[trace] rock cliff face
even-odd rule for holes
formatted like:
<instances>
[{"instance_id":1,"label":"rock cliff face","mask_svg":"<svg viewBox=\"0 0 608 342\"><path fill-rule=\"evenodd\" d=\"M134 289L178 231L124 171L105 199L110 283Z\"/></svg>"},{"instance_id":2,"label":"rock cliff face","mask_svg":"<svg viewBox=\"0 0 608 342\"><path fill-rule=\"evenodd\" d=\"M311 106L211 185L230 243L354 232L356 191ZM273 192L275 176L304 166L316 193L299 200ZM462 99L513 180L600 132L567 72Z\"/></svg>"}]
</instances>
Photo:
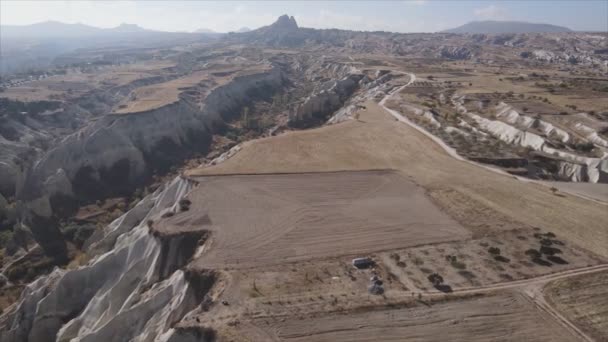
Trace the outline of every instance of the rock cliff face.
<instances>
[{"instance_id":1,"label":"rock cliff face","mask_svg":"<svg viewBox=\"0 0 608 342\"><path fill-rule=\"evenodd\" d=\"M48 150L38 162L22 176L25 180L17 198L23 203L23 221L31 230L36 240L49 256L65 261L67 251L59 230L56 213L74 211L78 202L97 199L109 196L127 194L143 183L156 170L164 171L195 152L206 152L211 141L212 134L220 129L226 121L237 116L242 107L261 97L268 97L281 88L284 81L282 72L277 68L262 72L237 77L230 82L212 90L199 105L182 98L176 102L150 111L131 114L111 114L105 115L73 134L66 137L53 148Z\"/></svg>"},{"instance_id":2,"label":"rock cliff face","mask_svg":"<svg viewBox=\"0 0 608 342\"><path fill-rule=\"evenodd\" d=\"M290 124L294 126L305 126L313 122L324 122L328 116L343 106L347 99L357 90L359 86L358 82L363 78L363 74L354 73L348 75L337 81L329 81L324 83L309 96L296 108L294 113L290 116Z\"/></svg>"},{"instance_id":3,"label":"rock cliff face","mask_svg":"<svg viewBox=\"0 0 608 342\"><path fill-rule=\"evenodd\" d=\"M441 48L439 52L439 57L456 60L466 60L470 59L474 56L474 52L469 49L464 47L452 46L446 46Z\"/></svg>"},{"instance_id":4,"label":"rock cliff face","mask_svg":"<svg viewBox=\"0 0 608 342\"><path fill-rule=\"evenodd\" d=\"M158 219L162 213L178 210L178 203L194 186L193 182L177 178L152 194L146 197L133 209L112 223L89 241L91 255L96 256L86 265L74 270L56 270L28 285L17 305L0 317L0 341L127 341L179 341L188 340L177 338L188 334L177 333L170 327L198 304L213 283L214 273L204 273L195 274L182 268L189 257L174 251L188 251L193 254L196 250L183 245L185 240L177 237L154 236L145 223L150 219Z\"/></svg>"},{"instance_id":5,"label":"rock cliff face","mask_svg":"<svg viewBox=\"0 0 608 342\"><path fill-rule=\"evenodd\" d=\"M107 114L113 106L137 87L159 82L166 81L168 77L155 76L136 80L122 86L96 89L76 98L64 102L52 101L44 101L22 102L0 98L0 193L7 197L13 197L17 191L17 185L23 178L23 172L27 169L50 148L55 147L60 140L80 129L87 126L97 117Z\"/></svg>"},{"instance_id":6,"label":"rock cliff face","mask_svg":"<svg viewBox=\"0 0 608 342\"><path fill-rule=\"evenodd\" d=\"M467 110L463 104L464 98L452 97L452 103L456 110L476 123L480 130L506 143L531 149L538 152L534 159L539 160L546 166L547 171L555 178L562 181L604 183L608 182L608 160L606 155L600 158L584 156L552 147L552 142L571 143L571 134L555 126L548 122L521 114L506 103L500 103L496 108L496 118L501 120L491 120ZM600 147L605 147L605 140L598 136L597 131L578 123L574 128L582 135L586 135L588 141ZM530 132L531 128L535 130L540 134Z\"/></svg>"},{"instance_id":7,"label":"rock cliff face","mask_svg":"<svg viewBox=\"0 0 608 342\"><path fill-rule=\"evenodd\" d=\"M229 119L234 118L234 113L239 113L242 106L254 100L260 91L272 93L281 87L283 80L281 72L277 68L270 71L236 78L231 82L212 91L204 101L202 106L198 106L185 99L147 112L118 115L106 115L79 131L67 137L47 153L33 168L27 176L26 185L20 195L21 199L29 202L41 197L48 197L52 204L52 197L56 195L59 187L52 186L57 180L57 170L63 170L62 182L70 184L74 192L64 194L83 199L127 191L139 184L154 170L168 168L191 151L204 151L208 148L212 133L216 131Z\"/></svg>"},{"instance_id":8,"label":"rock cliff face","mask_svg":"<svg viewBox=\"0 0 608 342\"><path fill-rule=\"evenodd\" d=\"M45 132L46 126L52 126L52 123L44 122L36 118L32 118L26 115L19 114L15 116L8 115L3 117L0 113L0 192L6 196L14 196L16 189L16 185L22 174L22 170L25 165L39 154L53 137L49 132Z\"/></svg>"}]
</instances>

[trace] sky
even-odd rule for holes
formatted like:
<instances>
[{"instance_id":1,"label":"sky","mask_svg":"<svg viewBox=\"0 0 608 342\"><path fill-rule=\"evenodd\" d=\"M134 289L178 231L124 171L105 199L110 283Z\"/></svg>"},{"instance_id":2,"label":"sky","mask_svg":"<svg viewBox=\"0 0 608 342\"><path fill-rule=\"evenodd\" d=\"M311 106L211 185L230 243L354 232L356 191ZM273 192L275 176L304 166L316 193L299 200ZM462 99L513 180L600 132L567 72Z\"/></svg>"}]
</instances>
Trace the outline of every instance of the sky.
<instances>
[{"instance_id":1,"label":"sky","mask_svg":"<svg viewBox=\"0 0 608 342\"><path fill-rule=\"evenodd\" d=\"M293 15L300 26L318 28L335 28L366 31L380 30L398 32L434 32L455 27L474 20L512 20L545 23L565 26L575 30L596 31L608 31L608 0L589 0L493 1L417 0L383 1L190 1L36 1L0 0L0 25L24 25L51 20L69 23L79 23L106 28L118 26L122 23L136 24L144 28L166 31L192 31L203 28L221 32L234 31L242 27L255 28L272 23L279 15L286 14Z\"/></svg>"}]
</instances>

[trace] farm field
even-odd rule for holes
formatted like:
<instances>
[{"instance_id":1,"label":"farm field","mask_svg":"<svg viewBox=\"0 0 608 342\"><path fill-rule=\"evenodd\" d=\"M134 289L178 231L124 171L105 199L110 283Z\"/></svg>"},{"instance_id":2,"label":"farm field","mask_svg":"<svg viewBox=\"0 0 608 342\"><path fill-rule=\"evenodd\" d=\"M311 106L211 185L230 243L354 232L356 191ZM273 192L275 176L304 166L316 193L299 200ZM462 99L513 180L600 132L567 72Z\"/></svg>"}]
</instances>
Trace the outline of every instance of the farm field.
<instances>
[{"instance_id":1,"label":"farm field","mask_svg":"<svg viewBox=\"0 0 608 342\"><path fill-rule=\"evenodd\" d=\"M360 112L360 119L306 131L294 132L244 143L241 151L222 163L214 166L189 170L186 175L193 176L217 174L289 172L305 172L383 168L395 169L413 182L428 190L434 202L442 208L464 208L470 214L457 220L479 236L500 229L514 229L523 227L536 227L553 232L563 238L604 257L608 256L608 231L604 228L608 218L608 212L604 204L595 203L567 194L553 195L548 187L519 181L512 177L497 174L451 158L435 143L409 126L399 123L374 102L368 101Z\"/></svg>"},{"instance_id":2,"label":"farm field","mask_svg":"<svg viewBox=\"0 0 608 342\"><path fill-rule=\"evenodd\" d=\"M444 283L454 290L467 289L501 283L533 278L559 272L601 264L606 260L561 240L552 234L532 229L516 229L518 230L503 231L477 239L442 243L381 253L379 257L387 269L391 272L407 287L413 291L435 291L427 279L429 274L438 273L444 278Z\"/></svg>"},{"instance_id":3,"label":"farm field","mask_svg":"<svg viewBox=\"0 0 608 342\"><path fill-rule=\"evenodd\" d=\"M412 341L444 340L455 341L573 341L577 338L539 311L522 295L515 293L506 293L434 304L428 306L421 304L410 307L360 312L351 312L347 315L338 313L301 319L291 319L284 322L273 322L267 325L261 321L256 324L257 328L265 332L272 340L287 341Z\"/></svg>"},{"instance_id":4,"label":"farm field","mask_svg":"<svg viewBox=\"0 0 608 342\"><path fill-rule=\"evenodd\" d=\"M605 271L557 280L547 285L544 290L547 301L581 329L597 341L608 341L608 272Z\"/></svg>"},{"instance_id":5,"label":"farm field","mask_svg":"<svg viewBox=\"0 0 608 342\"><path fill-rule=\"evenodd\" d=\"M209 217L212 236L211 248L195 263L200 268L225 267L243 267L273 264L344 255L354 255L424 244L469 238L471 233L439 210L425 195L423 190L394 171L379 170L371 171L289 174L245 175L196 177L200 184L189 197L193 204L193 222L198 214Z\"/></svg>"}]
</instances>

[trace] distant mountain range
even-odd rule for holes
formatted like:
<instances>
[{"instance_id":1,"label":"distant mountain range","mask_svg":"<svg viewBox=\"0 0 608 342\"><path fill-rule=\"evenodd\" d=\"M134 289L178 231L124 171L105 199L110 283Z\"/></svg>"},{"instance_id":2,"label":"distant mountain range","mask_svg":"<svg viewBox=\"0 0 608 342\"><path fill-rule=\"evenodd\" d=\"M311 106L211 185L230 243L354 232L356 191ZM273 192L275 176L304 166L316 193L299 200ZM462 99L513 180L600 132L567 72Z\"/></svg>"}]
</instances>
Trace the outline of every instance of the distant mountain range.
<instances>
[{"instance_id":1,"label":"distant mountain range","mask_svg":"<svg viewBox=\"0 0 608 342\"><path fill-rule=\"evenodd\" d=\"M194 32L167 32L150 30L131 24L122 24L113 28L100 28L82 24L68 24L52 21L23 26L7 25L0 26L0 75L48 66L55 61L66 61L58 57L79 49L97 49L106 47L137 48L151 48L168 47L183 44L217 41L221 40L228 43L254 44L278 47L300 47L308 44L317 46L340 47L344 48L347 41L354 42L363 51L389 51L401 54L417 52L409 50L410 43L405 35L398 43L394 38L396 34L388 32L364 32L334 29L316 29L299 27L294 17L282 14L273 24L252 30L244 27L236 31L225 34L202 28ZM572 32L567 28L553 25L502 21L473 22L444 32L459 33L491 33ZM468 58L474 54L475 47L451 52L447 47L439 55L450 58Z\"/></svg>"},{"instance_id":2,"label":"distant mountain range","mask_svg":"<svg viewBox=\"0 0 608 342\"><path fill-rule=\"evenodd\" d=\"M48 21L29 25L2 25L0 33L3 36L10 37L35 38L64 37L66 38L71 37L94 36L110 35L120 33L131 33L154 32L159 31L148 30L133 24L122 24L114 28L100 28L79 23L75 24L68 24L55 21Z\"/></svg>"},{"instance_id":3,"label":"distant mountain range","mask_svg":"<svg viewBox=\"0 0 608 342\"><path fill-rule=\"evenodd\" d=\"M443 31L447 33L462 33L485 34L519 33L544 33L567 32L572 32L572 30L565 27L548 24L511 21L474 21L455 28Z\"/></svg>"},{"instance_id":4,"label":"distant mountain range","mask_svg":"<svg viewBox=\"0 0 608 342\"><path fill-rule=\"evenodd\" d=\"M216 34L217 32L213 30L206 28L200 28L196 30L195 29L194 33L203 33Z\"/></svg>"},{"instance_id":5,"label":"distant mountain range","mask_svg":"<svg viewBox=\"0 0 608 342\"><path fill-rule=\"evenodd\" d=\"M217 33L204 33L165 32L146 29L134 24L122 24L113 28L100 28L78 23L73 25L54 21L48 21L29 25L0 25L0 75L7 73L15 72L47 66L57 57L78 49L97 48L112 46L117 46L137 48L154 48L214 40L221 35Z\"/></svg>"},{"instance_id":6,"label":"distant mountain range","mask_svg":"<svg viewBox=\"0 0 608 342\"><path fill-rule=\"evenodd\" d=\"M114 28L100 28L79 23L75 24L70 24L54 21L48 21L27 25L1 25L0 33L3 37L32 38L40 39L45 38L74 38L96 36L109 36L123 34L186 34L182 32L169 32L146 29L134 24L128 24L124 23ZM201 28L193 33L210 34L217 35L218 33L209 29Z\"/></svg>"}]
</instances>

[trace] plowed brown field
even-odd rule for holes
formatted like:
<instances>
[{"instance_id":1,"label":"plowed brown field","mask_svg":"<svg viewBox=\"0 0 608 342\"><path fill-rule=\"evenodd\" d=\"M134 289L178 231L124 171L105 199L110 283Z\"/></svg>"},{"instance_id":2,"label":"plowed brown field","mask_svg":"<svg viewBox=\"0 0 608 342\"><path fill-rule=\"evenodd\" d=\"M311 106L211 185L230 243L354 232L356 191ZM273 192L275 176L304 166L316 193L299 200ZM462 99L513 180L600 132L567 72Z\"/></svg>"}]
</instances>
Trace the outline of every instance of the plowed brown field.
<instances>
[{"instance_id":1,"label":"plowed brown field","mask_svg":"<svg viewBox=\"0 0 608 342\"><path fill-rule=\"evenodd\" d=\"M260 330L265 331L269 340L290 341L465 341L574 341L579 339L540 311L522 295L514 293L505 294L436 304L429 307L422 305L403 309L381 310L345 314L322 315L314 318L289 320L285 322L277 322L268 326L259 323Z\"/></svg>"},{"instance_id":2,"label":"plowed brown field","mask_svg":"<svg viewBox=\"0 0 608 342\"><path fill-rule=\"evenodd\" d=\"M190 211L194 216L207 215L211 223L212 236L209 249L197 262L197 266L206 268L255 266L343 255L363 255L372 252L445 241L468 238L472 234L448 216L440 211L425 195L422 189L395 172L378 170L372 171L289 174L221 176L199 177L200 184L189 196L193 203Z\"/></svg>"}]
</instances>

